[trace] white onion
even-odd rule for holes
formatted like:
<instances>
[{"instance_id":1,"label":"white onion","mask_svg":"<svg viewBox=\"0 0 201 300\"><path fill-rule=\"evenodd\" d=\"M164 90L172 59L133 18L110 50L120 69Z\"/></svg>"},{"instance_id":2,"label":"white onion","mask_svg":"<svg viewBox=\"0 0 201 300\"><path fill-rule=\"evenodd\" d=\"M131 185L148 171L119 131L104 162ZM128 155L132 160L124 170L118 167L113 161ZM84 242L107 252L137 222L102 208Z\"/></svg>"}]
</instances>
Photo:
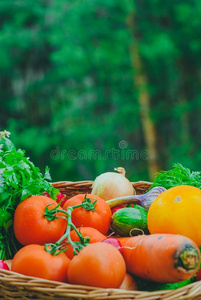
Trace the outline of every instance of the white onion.
<instances>
[{"instance_id":1,"label":"white onion","mask_svg":"<svg viewBox=\"0 0 201 300\"><path fill-rule=\"evenodd\" d=\"M115 169L118 173L114 172L107 172L100 175L94 180L92 188L92 194L97 195L101 198L105 200L109 200L115 198L125 196L129 196L135 194L135 191L131 183L125 176L125 169L120 167Z\"/></svg>"}]
</instances>

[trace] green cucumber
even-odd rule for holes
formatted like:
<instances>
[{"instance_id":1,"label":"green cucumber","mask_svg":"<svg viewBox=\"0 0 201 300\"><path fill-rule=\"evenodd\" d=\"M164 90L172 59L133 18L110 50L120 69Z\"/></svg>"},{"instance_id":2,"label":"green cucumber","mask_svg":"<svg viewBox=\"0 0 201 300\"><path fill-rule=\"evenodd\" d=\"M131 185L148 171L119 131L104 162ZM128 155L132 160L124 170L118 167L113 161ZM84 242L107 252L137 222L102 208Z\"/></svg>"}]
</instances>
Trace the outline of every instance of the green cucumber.
<instances>
[{"instance_id":1,"label":"green cucumber","mask_svg":"<svg viewBox=\"0 0 201 300\"><path fill-rule=\"evenodd\" d=\"M147 222L147 210L146 210L141 206L136 204L132 206L134 207L128 207L122 208L118 210L113 214L111 224L111 229L117 234L121 236L133 236L141 234L148 233Z\"/></svg>"}]
</instances>

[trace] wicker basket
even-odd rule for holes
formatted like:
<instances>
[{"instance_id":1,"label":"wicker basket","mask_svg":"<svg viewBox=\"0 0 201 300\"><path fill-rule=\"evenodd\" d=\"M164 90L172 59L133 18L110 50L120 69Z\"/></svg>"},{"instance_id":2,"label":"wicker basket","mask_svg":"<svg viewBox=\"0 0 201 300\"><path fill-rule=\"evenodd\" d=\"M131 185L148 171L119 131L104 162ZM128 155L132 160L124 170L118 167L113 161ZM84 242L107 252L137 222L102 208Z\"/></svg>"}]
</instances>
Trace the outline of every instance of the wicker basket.
<instances>
[{"instance_id":1,"label":"wicker basket","mask_svg":"<svg viewBox=\"0 0 201 300\"><path fill-rule=\"evenodd\" d=\"M176 300L201 299L201 282L193 283L181 288L171 291L169 290L152 292L132 291L116 289L106 289L75 285L45 280L37 278L25 276L11 271L0 270L0 299L4 299L8 300L19 299L28 300L32 299L49 300L75 300L89 299L92 300L103 300L107 299L112 300L144 300L142 299L151 300ZM52 184L68 197L72 196L79 193L90 193L92 184L92 181L68 182L57 182ZM137 194L141 194L149 188L151 184L150 182L140 181L132 184L136 190Z\"/></svg>"}]
</instances>

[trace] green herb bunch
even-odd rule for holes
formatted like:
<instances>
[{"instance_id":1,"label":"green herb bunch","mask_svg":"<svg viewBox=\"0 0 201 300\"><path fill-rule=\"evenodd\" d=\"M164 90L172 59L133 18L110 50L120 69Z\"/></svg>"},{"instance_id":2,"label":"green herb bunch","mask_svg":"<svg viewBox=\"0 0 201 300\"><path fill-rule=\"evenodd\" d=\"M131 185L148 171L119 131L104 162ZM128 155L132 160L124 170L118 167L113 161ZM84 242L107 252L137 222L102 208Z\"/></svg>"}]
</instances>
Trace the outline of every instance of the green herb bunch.
<instances>
[{"instance_id":1,"label":"green herb bunch","mask_svg":"<svg viewBox=\"0 0 201 300\"><path fill-rule=\"evenodd\" d=\"M13 228L14 213L17 206L20 202L32 195L42 195L45 191L50 194L51 198L55 200L57 196L60 192L52 186L49 181L51 180L48 166L46 167L44 177L38 168L25 155L25 151L20 149L17 150L8 137L9 133L5 131L0 133L0 259L11 259L21 246L15 238Z\"/></svg>"},{"instance_id":2,"label":"green herb bunch","mask_svg":"<svg viewBox=\"0 0 201 300\"><path fill-rule=\"evenodd\" d=\"M180 185L190 185L196 187L201 188L201 172L197 171L198 172L192 172L187 168L178 163L177 163L173 165L173 168L167 171L161 171L157 173L152 185L151 188L158 186L162 186L166 188L167 189Z\"/></svg>"}]
</instances>

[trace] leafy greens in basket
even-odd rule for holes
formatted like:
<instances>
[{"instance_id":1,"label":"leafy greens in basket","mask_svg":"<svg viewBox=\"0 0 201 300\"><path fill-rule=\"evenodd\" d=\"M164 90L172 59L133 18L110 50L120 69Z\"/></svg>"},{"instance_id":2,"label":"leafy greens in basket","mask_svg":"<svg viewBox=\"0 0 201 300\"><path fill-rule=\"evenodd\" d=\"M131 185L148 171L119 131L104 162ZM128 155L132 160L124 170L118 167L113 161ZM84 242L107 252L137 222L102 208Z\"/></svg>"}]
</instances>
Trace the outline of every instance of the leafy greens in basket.
<instances>
[{"instance_id":1,"label":"leafy greens in basket","mask_svg":"<svg viewBox=\"0 0 201 300\"><path fill-rule=\"evenodd\" d=\"M25 151L18 149L17 151L13 144L8 138L9 133L5 131L0 133L0 259L4 260L13 258L14 255L20 247L19 243L16 241L13 230L13 222L14 212L18 204L26 198L32 195L42 195L44 191L50 194L52 199L56 199L56 197L60 192L52 186L47 180L51 180L48 167L46 167L44 177L38 168L25 155Z\"/></svg>"},{"instance_id":2,"label":"leafy greens in basket","mask_svg":"<svg viewBox=\"0 0 201 300\"><path fill-rule=\"evenodd\" d=\"M190 185L196 187L201 188L201 172L192 172L187 168L178 163L177 163L173 165L173 168L167 171L161 171L157 173L152 185L151 188L159 186L161 186L167 189L180 185Z\"/></svg>"}]
</instances>

